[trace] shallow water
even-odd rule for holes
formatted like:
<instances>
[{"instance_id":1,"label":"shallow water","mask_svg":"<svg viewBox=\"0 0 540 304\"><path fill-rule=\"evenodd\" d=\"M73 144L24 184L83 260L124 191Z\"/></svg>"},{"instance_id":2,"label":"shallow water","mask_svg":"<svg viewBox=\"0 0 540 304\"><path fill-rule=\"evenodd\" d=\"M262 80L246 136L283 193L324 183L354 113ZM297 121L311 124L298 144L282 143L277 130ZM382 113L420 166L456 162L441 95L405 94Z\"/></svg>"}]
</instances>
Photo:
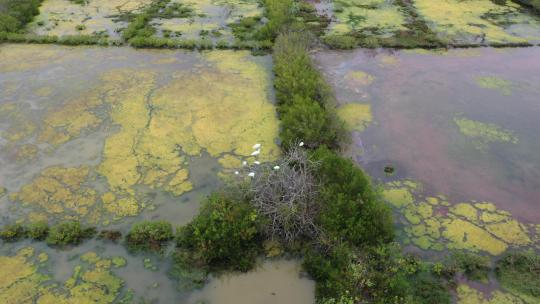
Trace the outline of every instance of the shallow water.
<instances>
[{"instance_id":1,"label":"shallow water","mask_svg":"<svg viewBox=\"0 0 540 304\"><path fill-rule=\"evenodd\" d=\"M500 50L490 49L455 50L443 53L386 52L361 50L350 52L320 52L315 56L335 90L340 103L354 102L371 104L374 122L360 135L356 137L355 145L366 149L358 159L372 175L385 181L399 178L411 178L424 183L427 192L447 194L455 202L466 200L491 201L525 222L540 223L540 158L537 152L540 145L540 106L537 98L540 91L540 48L534 48ZM460 118L495 125L502 130L507 130L515 136L517 142L507 142L467 136L461 132L455 120ZM347 73L361 71L373 76L374 80L369 86L347 81ZM388 177L383 173L384 166L389 164L396 168L396 176ZM481 81L485 79L504 80L493 87Z\"/></svg>"},{"instance_id":2,"label":"shallow water","mask_svg":"<svg viewBox=\"0 0 540 304\"><path fill-rule=\"evenodd\" d=\"M200 202L211 192L220 187L243 161L253 162L255 158L250 156L254 142L263 144L259 161L273 160L280 153L276 143L278 128L271 84L270 56L253 57L246 51L203 52L136 50L129 48L68 47L49 45L6 45L0 46L0 186L7 189L7 195L0 195L1 225L17 221L77 219L100 228L127 230L131 223L145 219L171 221L175 227L187 224L198 212ZM65 297L77 302L96 296L108 303L111 296L117 298L127 296L135 299L154 300L158 303L181 303L191 295L177 291L177 283L168 277L170 258L151 255L131 255L123 245L93 240L76 247L60 250L48 248L42 243L21 242L12 245L4 244L0 250L0 256L13 265L18 262L23 270L19 279L5 274L8 286L1 286L0 300L9 302L29 290L41 291L27 296L38 297L45 302L56 297ZM275 276L307 287L300 293L302 297L313 297L312 283L292 272L293 262L285 262L280 270L265 267L263 271L250 274L248 280L260 280ZM297 294L299 290L279 289L280 297L293 298L289 293ZM118 255L126 260L126 266L109 266ZM65 287L57 290L49 288L54 281ZM272 299L271 293L262 298Z\"/></svg>"}]
</instances>

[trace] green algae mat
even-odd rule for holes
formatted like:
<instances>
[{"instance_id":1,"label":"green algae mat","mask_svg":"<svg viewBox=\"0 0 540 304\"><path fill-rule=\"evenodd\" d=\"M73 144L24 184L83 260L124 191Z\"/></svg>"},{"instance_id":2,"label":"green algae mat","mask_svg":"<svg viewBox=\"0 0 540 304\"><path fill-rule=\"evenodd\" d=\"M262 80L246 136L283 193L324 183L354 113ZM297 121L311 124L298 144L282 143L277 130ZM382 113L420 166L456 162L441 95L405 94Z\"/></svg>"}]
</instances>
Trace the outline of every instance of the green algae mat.
<instances>
[{"instance_id":1,"label":"green algae mat","mask_svg":"<svg viewBox=\"0 0 540 304\"><path fill-rule=\"evenodd\" d=\"M540 18L533 10L510 1L472 0L468 1L450 0L435 1L429 0L397 1L373 0L336 0L332 1L324 1L316 6L321 14L327 15L332 21L326 31L327 38L335 36L344 36L357 38L361 46L371 47L384 46L392 46L403 47L449 45L459 46L480 45L504 45L537 44L540 40Z\"/></svg>"}]
</instances>

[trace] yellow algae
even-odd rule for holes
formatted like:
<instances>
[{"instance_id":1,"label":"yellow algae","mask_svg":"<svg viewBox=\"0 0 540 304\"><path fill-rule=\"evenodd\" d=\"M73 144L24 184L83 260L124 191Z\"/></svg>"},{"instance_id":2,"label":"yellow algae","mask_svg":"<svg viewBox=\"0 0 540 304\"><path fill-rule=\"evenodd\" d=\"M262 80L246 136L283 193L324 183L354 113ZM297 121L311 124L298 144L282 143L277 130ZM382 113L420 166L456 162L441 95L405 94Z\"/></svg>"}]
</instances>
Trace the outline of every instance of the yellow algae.
<instances>
[{"instance_id":1,"label":"yellow algae","mask_svg":"<svg viewBox=\"0 0 540 304\"><path fill-rule=\"evenodd\" d=\"M394 66L398 64L399 62L398 58L397 57L392 55L383 54L376 57L378 61L379 65L384 67L387 66Z\"/></svg>"},{"instance_id":2,"label":"yellow algae","mask_svg":"<svg viewBox=\"0 0 540 304\"><path fill-rule=\"evenodd\" d=\"M39 263L43 263L47 262L49 258L48 254L44 253L40 253L40 255L39 253L37 257L39 262Z\"/></svg>"},{"instance_id":3,"label":"yellow algae","mask_svg":"<svg viewBox=\"0 0 540 304\"><path fill-rule=\"evenodd\" d=\"M417 211L419 215L423 218L426 218L431 217L433 212L432 207L430 204L424 202L420 202L417 206Z\"/></svg>"},{"instance_id":4,"label":"yellow algae","mask_svg":"<svg viewBox=\"0 0 540 304\"><path fill-rule=\"evenodd\" d=\"M493 291L489 296L485 296L482 292L475 289L465 284L459 284L457 290L458 304L526 304L521 299L511 294L507 293L497 290Z\"/></svg>"},{"instance_id":5,"label":"yellow algae","mask_svg":"<svg viewBox=\"0 0 540 304\"><path fill-rule=\"evenodd\" d=\"M44 124L43 129L39 136L38 140L42 142L47 142L54 146L57 146L66 142L79 135L81 131L87 128L93 128L97 126L101 123L101 119L95 114L90 111L100 105L101 101L97 93L100 92L91 92L80 99L67 102L58 108L50 110L44 120Z\"/></svg>"},{"instance_id":6,"label":"yellow algae","mask_svg":"<svg viewBox=\"0 0 540 304\"><path fill-rule=\"evenodd\" d=\"M506 33L503 27L498 25L496 20L490 20L491 16L505 16L510 17L519 13L515 6L507 5L499 5L489 0L470 0L466 1L454 0L441 0L436 2L429 0L415 0L414 5L419 13L428 23L432 30L444 38L450 39L457 43L462 42L475 42L514 43L526 42L526 40Z\"/></svg>"},{"instance_id":7,"label":"yellow algae","mask_svg":"<svg viewBox=\"0 0 540 304\"><path fill-rule=\"evenodd\" d=\"M34 249L31 247L22 248L15 256L0 256L0 280L0 303L32 303L28 301L34 298L38 293L37 286L49 278L36 272L37 268L34 264L31 259L34 255Z\"/></svg>"},{"instance_id":8,"label":"yellow algae","mask_svg":"<svg viewBox=\"0 0 540 304\"><path fill-rule=\"evenodd\" d=\"M492 123L485 123L461 117L455 117L454 121L458 127L460 132L464 135L471 138L475 147L479 150L485 150L488 144L497 142L517 144L518 139L513 132L502 128Z\"/></svg>"},{"instance_id":9,"label":"yellow algae","mask_svg":"<svg viewBox=\"0 0 540 304\"><path fill-rule=\"evenodd\" d=\"M75 217L80 219L84 219L88 212L96 203L96 194L95 190L81 185L87 180L89 173L89 167L85 166L74 168L50 167L42 171L40 175L33 180L30 184L23 186L19 192L13 194L12 199L20 202L25 206L30 206L34 211L37 210L49 216L60 217L66 219L71 219Z\"/></svg>"},{"instance_id":10,"label":"yellow algae","mask_svg":"<svg viewBox=\"0 0 540 304\"><path fill-rule=\"evenodd\" d=\"M439 198L437 197L426 197L425 201L434 206L435 206L439 204Z\"/></svg>"},{"instance_id":11,"label":"yellow algae","mask_svg":"<svg viewBox=\"0 0 540 304\"><path fill-rule=\"evenodd\" d=\"M483 229L467 221L460 219L445 219L443 222L443 228L442 235L451 242L447 246L453 249L465 249L473 251L485 251L493 255L498 255L505 251L507 247L507 244L495 238Z\"/></svg>"},{"instance_id":12,"label":"yellow algae","mask_svg":"<svg viewBox=\"0 0 540 304\"><path fill-rule=\"evenodd\" d=\"M464 217L470 221L475 222L478 220L478 214L477 209L472 206L471 204L465 203L460 203L450 207L450 212L451 212L456 215Z\"/></svg>"},{"instance_id":13,"label":"yellow algae","mask_svg":"<svg viewBox=\"0 0 540 304\"><path fill-rule=\"evenodd\" d=\"M362 131L373 121L371 110L371 104L348 103L339 107L337 111L338 116L345 122L347 129L354 131Z\"/></svg>"},{"instance_id":14,"label":"yellow algae","mask_svg":"<svg viewBox=\"0 0 540 304\"><path fill-rule=\"evenodd\" d=\"M330 33L344 34L356 31L375 31L384 35L388 35L405 29L406 20L404 14L400 11L396 5L383 0L360 1L356 0L336 0L334 3L334 13L337 19L337 23L332 25L330 29Z\"/></svg>"},{"instance_id":15,"label":"yellow algae","mask_svg":"<svg viewBox=\"0 0 540 304\"><path fill-rule=\"evenodd\" d=\"M492 212L496 211L496 207L493 203L487 202L482 202L480 203L475 203L474 206L479 209L487 211L491 211Z\"/></svg>"},{"instance_id":16,"label":"yellow algae","mask_svg":"<svg viewBox=\"0 0 540 304\"><path fill-rule=\"evenodd\" d=\"M119 268L124 267L127 263L126 259L120 256L116 256L111 259L112 263L112 264L115 268Z\"/></svg>"},{"instance_id":17,"label":"yellow algae","mask_svg":"<svg viewBox=\"0 0 540 304\"><path fill-rule=\"evenodd\" d=\"M37 146L32 144L26 144L19 147L18 147L16 152L15 157L18 162L25 161L34 160L37 156L39 150Z\"/></svg>"},{"instance_id":18,"label":"yellow algae","mask_svg":"<svg viewBox=\"0 0 540 304\"><path fill-rule=\"evenodd\" d=\"M345 75L345 79L353 84L357 85L366 86L372 84L375 79L375 77L365 72L361 71L352 71Z\"/></svg>"},{"instance_id":19,"label":"yellow algae","mask_svg":"<svg viewBox=\"0 0 540 304\"><path fill-rule=\"evenodd\" d=\"M487 223L500 222L505 220L508 219L508 215L492 212L485 211L481 214L480 219L485 223Z\"/></svg>"},{"instance_id":20,"label":"yellow algae","mask_svg":"<svg viewBox=\"0 0 540 304\"><path fill-rule=\"evenodd\" d=\"M399 208L404 206L409 205L414 203L414 198L410 188L402 186L395 186L393 185L389 188L385 188L383 191L383 196L384 200L395 206Z\"/></svg>"},{"instance_id":21,"label":"yellow algae","mask_svg":"<svg viewBox=\"0 0 540 304\"><path fill-rule=\"evenodd\" d=\"M28 122L16 123L11 125L6 131L2 132L1 136L9 141L13 142L17 142L28 138L33 135L37 128L33 122L27 121Z\"/></svg>"},{"instance_id":22,"label":"yellow algae","mask_svg":"<svg viewBox=\"0 0 540 304\"><path fill-rule=\"evenodd\" d=\"M229 154L226 154L219 158L218 162L225 168L231 169L236 168L240 168L242 163L242 160L239 158Z\"/></svg>"},{"instance_id":23,"label":"yellow algae","mask_svg":"<svg viewBox=\"0 0 540 304\"><path fill-rule=\"evenodd\" d=\"M526 245L531 243L531 239L529 237L527 233L517 220L511 219L504 222L485 224L486 230L500 239L510 244L519 245Z\"/></svg>"},{"instance_id":24,"label":"yellow algae","mask_svg":"<svg viewBox=\"0 0 540 304\"><path fill-rule=\"evenodd\" d=\"M40 14L29 26L30 30L37 34L44 34L61 36L66 35L90 34L99 33L105 31L109 34L114 34L114 31L120 28L121 23L115 23L112 17L120 14L136 11L146 5L150 4L153 0L94 0L88 1L85 5L81 5L68 0L45 0L40 7ZM84 28L78 28L76 27L83 24Z\"/></svg>"},{"instance_id":25,"label":"yellow algae","mask_svg":"<svg viewBox=\"0 0 540 304\"><path fill-rule=\"evenodd\" d=\"M510 81L496 77L490 76L487 76L483 77L479 77L475 78L476 84L481 87L483 88L496 90L500 92L502 94L507 96L512 94L512 89L513 85Z\"/></svg>"},{"instance_id":26,"label":"yellow algae","mask_svg":"<svg viewBox=\"0 0 540 304\"><path fill-rule=\"evenodd\" d=\"M23 71L41 68L45 66L52 65L72 56L68 52L64 52L63 48L34 44L8 44L0 46L0 72L8 72ZM24 61L20 59L24 57Z\"/></svg>"},{"instance_id":27,"label":"yellow algae","mask_svg":"<svg viewBox=\"0 0 540 304\"><path fill-rule=\"evenodd\" d=\"M136 216L139 212L139 206L136 199L132 197L126 197L108 203L104 202L104 208L113 215L117 218L132 216Z\"/></svg>"}]
</instances>

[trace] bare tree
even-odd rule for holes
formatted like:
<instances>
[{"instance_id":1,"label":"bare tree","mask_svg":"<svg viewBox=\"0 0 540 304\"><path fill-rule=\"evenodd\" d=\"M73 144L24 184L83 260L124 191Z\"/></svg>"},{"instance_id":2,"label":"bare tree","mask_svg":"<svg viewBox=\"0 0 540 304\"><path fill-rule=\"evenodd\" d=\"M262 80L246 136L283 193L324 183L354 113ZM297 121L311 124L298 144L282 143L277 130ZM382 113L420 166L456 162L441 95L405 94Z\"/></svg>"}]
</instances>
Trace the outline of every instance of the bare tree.
<instances>
[{"instance_id":1,"label":"bare tree","mask_svg":"<svg viewBox=\"0 0 540 304\"><path fill-rule=\"evenodd\" d=\"M310 160L305 149L297 145L293 145L280 160L273 164L267 163L247 167L251 175L247 185L247 193L253 206L270 221L266 226L266 233L272 238L277 237L289 243L304 237L315 239L319 236L320 230L315 223L317 214L320 208L317 201L319 185L313 171L320 165L316 162Z\"/></svg>"}]
</instances>

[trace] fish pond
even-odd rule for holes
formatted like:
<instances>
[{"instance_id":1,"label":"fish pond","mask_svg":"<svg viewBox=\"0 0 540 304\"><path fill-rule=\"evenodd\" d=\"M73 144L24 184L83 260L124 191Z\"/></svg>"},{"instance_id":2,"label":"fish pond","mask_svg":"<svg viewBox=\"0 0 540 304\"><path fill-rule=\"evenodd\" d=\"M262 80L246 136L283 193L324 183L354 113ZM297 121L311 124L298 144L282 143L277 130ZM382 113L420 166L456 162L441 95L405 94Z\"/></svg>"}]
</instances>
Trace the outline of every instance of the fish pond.
<instances>
[{"instance_id":1,"label":"fish pond","mask_svg":"<svg viewBox=\"0 0 540 304\"><path fill-rule=\"evenodd\" d=\"M200 201L223 183L244 162L273 160L280 155L277 143L278 121L273 102L270 56L253 56L244 51L217 51L201 52L136 50L130 48L66 47L50 45L6 45L0 46L0 170L2 224L17 222L77 220L99 228L126 231L133 222L143 219L163 219L182 227L198 213ZM39 303L128 303L144 301L155 303L192 303L223 298L232 303L273 303L277 298L282 303L312 303L314 299L314 282L301 276L299 262L282 260L262 262L256 270L246 275L217 276L203 289L193 294L179 291L180 282L169 279L170 260L164 256L129 253L123 244L92 240L79 246L62 250L49 248L42 243L21 242L1 245L0 303L17 303L22 299ZM235 291L254 288L275 281L262 293L240 293ZM251 156L253 143L262 144L260 155Z\"/></svg>"}]
</instances>

